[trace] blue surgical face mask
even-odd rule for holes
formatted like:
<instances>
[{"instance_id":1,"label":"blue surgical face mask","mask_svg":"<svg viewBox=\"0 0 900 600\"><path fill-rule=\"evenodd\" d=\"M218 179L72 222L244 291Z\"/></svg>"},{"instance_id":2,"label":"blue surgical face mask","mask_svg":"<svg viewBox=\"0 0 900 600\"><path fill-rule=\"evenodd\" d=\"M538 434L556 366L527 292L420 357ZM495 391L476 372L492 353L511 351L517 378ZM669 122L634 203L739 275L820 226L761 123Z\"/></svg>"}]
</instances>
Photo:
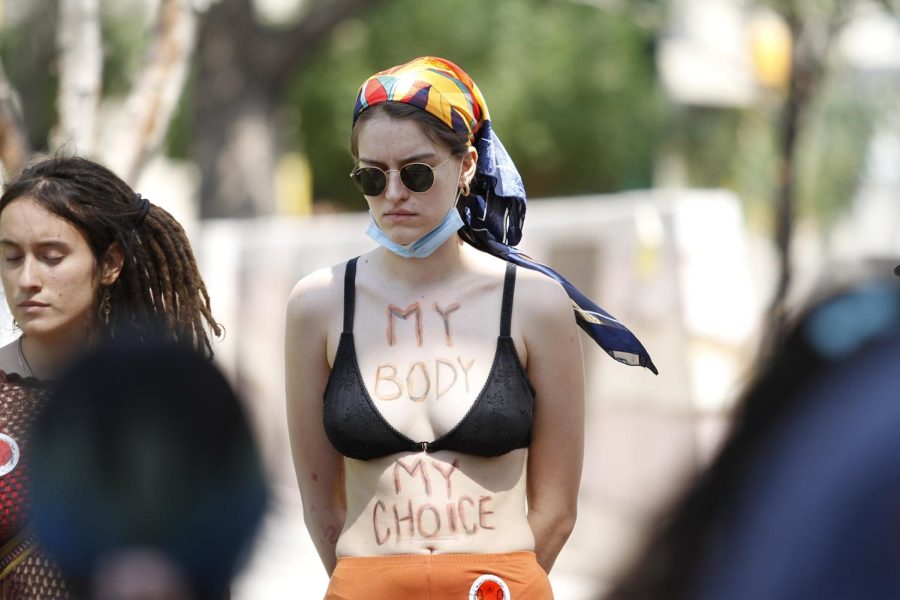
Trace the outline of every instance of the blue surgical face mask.
<instances>
[{"instance_id":1,"label":"blue surgical face mask","mask_svg":"<svg viewBox=\"0 0 900 600\"><path fill-rule=\"evenodd\" d=\"M455 234L464 224L454 201L448 213L437 227L419 239L407 245L402 245L395 242L380 228L373 217L367 230L367 235L381 246L403 258L424 258L429 256Z\"/></svg>"}]
</instances>

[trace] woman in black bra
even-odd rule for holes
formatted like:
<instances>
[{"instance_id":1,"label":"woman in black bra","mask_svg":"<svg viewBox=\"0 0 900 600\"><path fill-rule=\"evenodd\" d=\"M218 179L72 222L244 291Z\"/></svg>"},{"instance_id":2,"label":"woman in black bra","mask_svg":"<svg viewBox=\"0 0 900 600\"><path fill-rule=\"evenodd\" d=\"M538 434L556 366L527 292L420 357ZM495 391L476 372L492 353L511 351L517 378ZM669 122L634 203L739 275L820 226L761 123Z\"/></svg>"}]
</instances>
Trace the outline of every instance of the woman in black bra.
<instances>
[{"instance_id":1,"label":"woman in black bra","mask_svg":"<svg viewBox=\"0 0 900 600\"><path fill-rule=\"evenodd\" d=\"M425 56L370 77L358 90L350 148L357 165L350 176L365 196L372 219L367 233L379 246L362 256L307 276L297 284L288 302L286 341L287 404L293 455L307 526L331 580L326 599L345 600L508 598L543 600L553 597L547 574L574 526L583 452L584 385L577 322L617 360L654 368L635 336L550 269L532 261L513 248L521 236L526 200L520 177L493 130L483 97L468 75L448 60Z\"/></svg>"}]
</instances>

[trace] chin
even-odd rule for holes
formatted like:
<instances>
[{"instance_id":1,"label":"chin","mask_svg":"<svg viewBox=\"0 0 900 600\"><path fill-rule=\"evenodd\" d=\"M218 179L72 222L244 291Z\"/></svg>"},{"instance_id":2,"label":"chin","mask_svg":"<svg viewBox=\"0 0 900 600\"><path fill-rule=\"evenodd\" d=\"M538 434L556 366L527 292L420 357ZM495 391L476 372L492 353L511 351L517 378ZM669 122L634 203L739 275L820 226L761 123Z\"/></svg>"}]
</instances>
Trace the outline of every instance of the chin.
<instances>
[{"instance_id":1,"label":"chin","mask_svg":"<svg viewBox=\"0 0 900 600\"><path fill-rule=\"evenodd\" d=\"M74 321L59 322L58 320L46 319L36 319L31 321L19 322L19 328L24 335L33 339L41 339L50 341L55 340L67 340L76 339L84 335L89 331L90 327L87 320L81 319Z\"/></svg>"},{"instance_id":2,"label":"chin","mask_svg":"<svg viewBox=\"0 0 900 600\"><path fill-rule=\"evenodd\" d=\"M395 229L387 233L389 237L394 243L402 245L408 245L413 243L426 234L415 231L411 232L408 230L399 230Z\"/></svg>"},{"instance_id":3,"label":"chin","mask_svg":"<svg viewBox=\"0 0 900 600\"><path fill-rule=\"evenodd\" d=\"M410 236L398 236L390 238L397 244L404 246L407 246L415 242L418 238Z\"/></svg>"}]
</instances>

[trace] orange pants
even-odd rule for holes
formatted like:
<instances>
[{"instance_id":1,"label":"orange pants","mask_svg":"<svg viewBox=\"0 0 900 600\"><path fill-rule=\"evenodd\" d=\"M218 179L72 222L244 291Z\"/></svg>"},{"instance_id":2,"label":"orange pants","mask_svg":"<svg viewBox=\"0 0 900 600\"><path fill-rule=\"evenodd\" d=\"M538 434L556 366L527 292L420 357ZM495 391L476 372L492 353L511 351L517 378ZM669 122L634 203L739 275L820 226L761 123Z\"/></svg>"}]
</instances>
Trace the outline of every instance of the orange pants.
<instances>
[{"instance_id":1,"label":"orange pants","mask_svg":"<svg viewBox=\"0 0 900 600\"><path fill-rule=\"evenodd\" d=\"M418 554L371 557L346 557L339 558L324 600L553 600L553 593L547 575L537 562L534 553L525 551L503 554Z\"/></svg>"}]
</instances>

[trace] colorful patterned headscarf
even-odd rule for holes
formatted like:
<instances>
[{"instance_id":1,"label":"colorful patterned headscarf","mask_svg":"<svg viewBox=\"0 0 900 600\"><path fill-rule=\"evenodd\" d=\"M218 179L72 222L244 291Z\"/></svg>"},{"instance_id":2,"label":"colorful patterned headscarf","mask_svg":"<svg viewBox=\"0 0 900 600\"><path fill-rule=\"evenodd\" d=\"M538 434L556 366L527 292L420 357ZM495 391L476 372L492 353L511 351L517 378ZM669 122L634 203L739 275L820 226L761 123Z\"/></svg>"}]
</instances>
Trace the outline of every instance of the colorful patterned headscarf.
<instances>
[{"instance_id":1,"label":"colorful patterned headscarf","mask_svg":"<svg viewBox=\"0 0 900 600\"><path fill-rule=\"evenodd\" d=\"M466 135L471 144L484 119L489 120L486 105L479 89L468 75L452 62L436 57L421 57L405 64L388 69L372 76L361 86L354 111L354 121L368 107L387 101L401 102L415 106L429 112L459 134Z\"/></svg>"},{"instance_id":2,"label":"colorful patterned headscarf","mask_svg":"<svg viewBox=\"0 0 900 600\"><path fill-rule=\"evenodd\" d=\"M657 374L657 370L643 345L630 330L589 299L557 272L521 253L515 246L521 239L526 209L526 195L520 175L501 142L493 131L486 102L474 81L458 66L446 59L426 56L380 72L368 78L359 89L353 115L353 123L366 108L385 102L399 102L415 106L435 116L452 130L467 137L478 153L476 173L471 183L469 195L460 198L458 207L465 225L459 232L460 237L474 247L520 266L541 272L561 283L572 301L578 324L613 358L625 364L643 366Z\"/></svg>"}]
</instances>

